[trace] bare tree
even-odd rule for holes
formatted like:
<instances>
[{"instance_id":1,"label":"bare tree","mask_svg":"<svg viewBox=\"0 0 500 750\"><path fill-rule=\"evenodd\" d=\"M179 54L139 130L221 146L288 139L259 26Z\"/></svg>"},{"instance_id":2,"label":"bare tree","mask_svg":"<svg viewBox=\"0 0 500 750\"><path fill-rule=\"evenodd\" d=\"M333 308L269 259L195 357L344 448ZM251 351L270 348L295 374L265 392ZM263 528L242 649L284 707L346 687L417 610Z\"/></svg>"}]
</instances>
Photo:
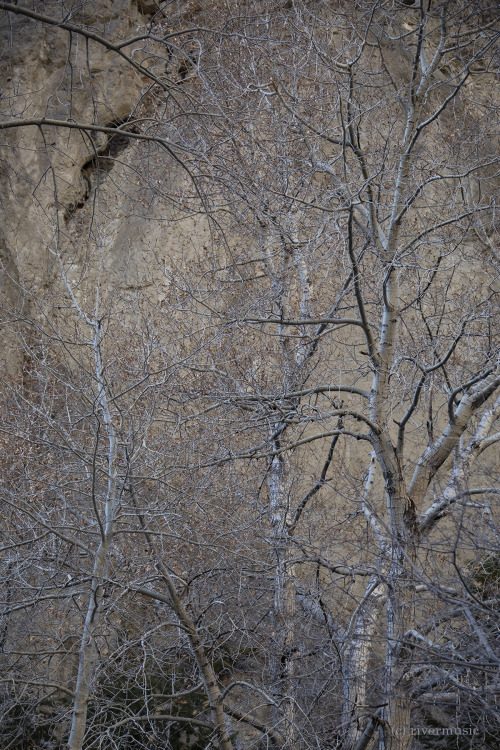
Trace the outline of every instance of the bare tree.
<instances>
[{"instance_id":1,"label":"bare tree","mask_svg":"<svg viewBox=\"0 0 500 750\"><path fill-rule=\"evenodd\" d=\"M141 97L148 97L148 84L164 94L175 84L176 54L183 63L185 55L168 34L154 37L153 22L140 35L119 39L96 33L94 8L81 6L68 13L57 3L53 15L4 2L3 7L18 30L23 18L37 23L41 44L47 27L67 41L69 87L61 82L53 95L66 108L65 117L35 116L22 98L11 96L2 129L22 134L9 145L22 150L24 129L38 127L39 137L35 143L46 162L40 173L37 197L44 227L41 232L52 264L49 295L32 293L33 275L25 267L11 282L17 286L22 307L7 310L11 321L17 318L21 353L25 349L24 382L6 386L7 399L12 392L13 420L7 432L9 453L18 455L27 477L18 478L26 487L8 485L4 498L15 537L5 544L7 570L15 579L15 595L8 583L3 644L11 643L14 613L36 609L41 601L66 603L62 611L50 609L49 613L68 619L68 632L58 641L40 633L32 652L25 645L27 660L46 664L45 652L64 660L68 644L77 647L76 687L64 687L68 677L46 681L38 666L33 680L23 681L23 668L15 659L9 663L9 680L38 687L45 702L53 692L72 697L69 748L80 748L88 742L89 711L102 653L102 639L114 641L105 622L111 604L109 591L118 586L123 597L129 590L172 605L190 645L206 690L216 726L190 716L183 720L215 731L220 747L230 747L222 712L219 688L196 626L182 602L170 573L156 552L156 547L139 506L131 512L145 538L167 589L167 594L135 581L112 574L120 559L127 565L116 540L127 532L126 498L135 496L136 453L147 453L146 442L156 416L154 400L148 397L165 387L166 368L156 360L157 372L150 371L157 345L131 322L119 325L123 310L113 304L117 282L110 287L103 247L106 210L101 206L101 181L131 140L155 145L191 173L183 158L182 133L176 146L161 132L149 133L139 128ZM127 108L127 102L110 101L94 82L95 48L112 53L118 59L115 77L125 72L136 76L126 117L112 110ZM86 206L91 207L87 222L89 255L84 263L69 250L76 210ZM60 560L37 543L47 538L66 547L67 580L58 568ZM88 123L72 86L76 69L88 96L82 107L94 110ZM164 130L182 107L183 94L171 95L170 116L165 113L158 127ZM76 186L65 186L67 161L76 166ZM19 168L7 163L15 188L25 177ZM169 79L157 77L155 66L163 67L167 61L173 72ZM40 473L38 463L50 457L56 464ZM144 46L139 56L127 53L132 45ZM176 721L175 715L156 715L156 721ZM35 559L22 556L25 545L34 550ZM128 320L132 322L139 312L129 305ZM40 505L32 508L33 482ZM129 352L120 352L117 342L126 340ZM147 56L146 44L152 48L146 65L136 59ZM179 14L181 41L186 18ZM78 49L82 39L86 46L82 55ZM172 685L170 699L176 698L177 690ZM189 357L187 339L181 344ZM120 379L127 371L132 379Z\"/></svg>"},{"instance_id":2,"label":"bare tree","mask_svg":"<svg viewBox=\"0 0 500 750\"><path fill-rule=\"evenodd\" d=\"M494 137L497 40L494 9L486 3L426 3L287 4L250 3L177 15L171 3L152 8L146 30L116 39L96 32L95 16L76 18L0 3L10 16L107 49L137 80L126 115L112 116L104 98L86 81L93 117L74 100L70 115L41 117L15 97L0 126L7 133L38 129L36 148L48 159L38 204L51 265L45 293L26 272L12 278L5 316L25 356L24 379L5 388L11 415L5 426L6 444L3 641L6 674L14 692L4 702L14 712L24 703L50 705L48 724L68 726L70 748L177 743L184 725L202 747L276 747L409 748L414 741L423 746L424 729L483 721L481 743L495 732L498 655L494 617L497 595L498 540L494 507L498 476L490 449L499 440L498 280L495 210L498 158ZM109 251L116 205L141 216L126 261ZM181 231L180 248L168 255L148 228L156 223ZM78 165L85 207L63 186L69 157ZM150 260L143 289L134 277L140 247ZM87 230L88 241L72 254L71 223ZM60 624L57 638L40 628L44 617ZM19 198L19 179L11 164L12 204ZM38 629L30 647L26 611ZM50 158L53 133L62 155ZM165 188L164 171L180 166ZM9 725L5 743L17 740Z\"/></svg>"},{"instance_id":3,"label":"bare tree","mask_svg":"<svg viewBox=\"0 0 500 750\"><path fill-rule=\"evenodd\" d=\"M295 710L298 684L296 589L308 568L299 566L293 551L305 508L327 482L335 445L340 436L368 443L372 454L365 453L366 488L352 499L371 529L376 549L368 566L369 577L345 630L344 699L345 747L366 746L368 726L380 728L382 746L407 747L411 742L411 689L407 637L419 617L414 585L424 579L422 549L431 554L422 538L449 512L452 488L475 480L468 456L497 441L498 349L492 337L498 308L490 277L496 278L498 261L493 244L497 159L485 118L496 109L489 97L497 38L491 9L483 4L401 7L390 11L376 4L357 4L355 9L315 12L299 4L257 19L247 13L244 38L237 35L223 64L203 76L208 101L220 103L220 161L211 153L214 173L235 217L232 232L251 230L237 262L256 269L252 289L226 316L253 327L251 342L264 361L258 377L254 358L240 387L230 391L232 399L250 409L268 426L268 449L263 442L245 449L238 457L268 459L269 508L276 562L274 617L277 631L275 650L282 693L278 694L286 747L300 742ZM300 492L300 476L311 462L306 445L327 442L311 487ZM381 637L386 641L385 665L370 710L368 681ZM446 556L466 555L453 540ZM483 103L472 113L465 104L470 96ZM316 557L317 537L306 540L313 561ZM494 497L494 484L473 491Z\"/></svg>"}]
</instances>

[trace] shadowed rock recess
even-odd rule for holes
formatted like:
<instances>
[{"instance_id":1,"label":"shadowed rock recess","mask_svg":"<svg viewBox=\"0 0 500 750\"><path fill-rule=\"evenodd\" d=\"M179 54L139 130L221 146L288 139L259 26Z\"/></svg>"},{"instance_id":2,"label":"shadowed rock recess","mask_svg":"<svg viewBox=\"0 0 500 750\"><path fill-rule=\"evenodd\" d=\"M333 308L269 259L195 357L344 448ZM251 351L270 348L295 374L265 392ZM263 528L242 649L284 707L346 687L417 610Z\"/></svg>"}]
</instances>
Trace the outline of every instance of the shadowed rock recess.
<instances>
[{"instance_id":1,"label":"shadowed rock recess","mask_svg":"<svg viewBox=\"0 0 500 750\"><path fill-rule=\"evenodd\" d=\"M199 750L494 750L498 741L500 558L498 444L500 440L499 231L499 13L490 0L377 1L166 0L0 0L0 521L0 749Z\"/></svg>"}]
</instances>

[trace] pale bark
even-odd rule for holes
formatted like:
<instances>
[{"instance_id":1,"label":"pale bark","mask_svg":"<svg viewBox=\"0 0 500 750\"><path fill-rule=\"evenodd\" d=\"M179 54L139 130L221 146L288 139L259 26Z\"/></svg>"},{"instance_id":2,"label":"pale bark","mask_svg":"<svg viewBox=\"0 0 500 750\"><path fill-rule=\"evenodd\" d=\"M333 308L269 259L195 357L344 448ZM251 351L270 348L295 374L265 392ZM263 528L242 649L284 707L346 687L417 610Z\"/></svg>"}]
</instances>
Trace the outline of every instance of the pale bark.
<instances>
[{"instance_id":1,"label":"pale bark","mask_svg":"<svg viewBox=\"0 0 500 750\"><path fill-rule=\"evenodd\" d=\"M416 467L407 492L416 504L422 501L429 485L436 473L450 455L469 424L472 417L479 407L493 394L500 384L500 376L497 369L484 380L474 387L464 396L438 440L425 451Z\"/></svg>"},{"instance_id":2,"label":"pale bark","mask_svg":"<svg viewBox=\"0 0 500 750\"><path fill-rule=\"evenodd\" d=\"M139 522L154 558L156 566L161 575L169 593L168 598L151 589L141 588L137 590L147 596L160 601L167 601L173 609L186 633L197 664L209 704L212 721L215 728L219 750L233 750L233 744L230 738L224 715L224 703L215 672L207 656L206 650L195 625L180 597L172 577L157 548L153 536L148 532L145 520L137 505L133 488L131 487L131 493Z\"/></svg>"},{"instance_id":3,"label":"pale bark","mask_svg":"<svg viewBox=\"0 0 500 750\"><path fill-rule=\"evenodd\" d=\"M272 682L274 699L278 707L275 718L278 723L277 728L284 738L283 747L289 750L293 750L296 746L295 705L295 645L296 593L295 566L292 561L294 556L288 528L291 521L288 508L289 500L289 490L286 480L286 465L281 457L275 456L272 461L268 476L271 521L273 532L272 543L275 560L273 614L274 644Z\"/></svg>"},{"instance_id":4,"label":"pale bark","mask_svg":"<svg viewBox=\"0 0 500 750\"><path fill-rule=\"evenodd\" d=\"M411 719L411 706L408 696L404 694L407 681L407 656L403 646L406 624L415 620L415 604L413 591L407 573L407 562L405 554L401 548L394 546L390 573L388 577L387 630L386 636L387 640L384 682L386 707L382 711L382 719L386 722L381 733L380 750L406 750L412 746L412 738L410 733Z\"/></svg>"},{"instance_id":5,"label":"pale bark","mask_svg":"<svg viewBox=\"0 0 500 750\"><path fill-rule=\"evenodd\" d=\"M105 427L108 442L107 463L108 480L106 497L104 504L104 523L100 517L100 510L94 497L94 509L100 529L101 539L95 556L91 588L84 626L82 632L71 729L68 744L69 750L82 750L84 741L89 697L96 658L94 633L100 622L103 589L102 585L106 574L108 549L113 535L119 496L117 469L117 440L108 398L101 352L102 336L99 324L95 322L94 327L93 349L95 362L95 374L98 390L97 398Z\"/></svg>"},{"instance_id":6,"label":"pale bark","mask_svg":"<svg viewBox=\"0 0 500 750\"><path fill-rule=\"evenodd\" d=\"M343 750L356 750L364 734L374 709L369 705L369 689L370 659L373 655L373 640L380 625L381 608L383 599L382 588L377 578L371 576L366 591L355 615L355 624L352 633L347 633L348 643L343 666L343 724L347 723L347 730L343 743Z\"/></svg>"}]
</instances>

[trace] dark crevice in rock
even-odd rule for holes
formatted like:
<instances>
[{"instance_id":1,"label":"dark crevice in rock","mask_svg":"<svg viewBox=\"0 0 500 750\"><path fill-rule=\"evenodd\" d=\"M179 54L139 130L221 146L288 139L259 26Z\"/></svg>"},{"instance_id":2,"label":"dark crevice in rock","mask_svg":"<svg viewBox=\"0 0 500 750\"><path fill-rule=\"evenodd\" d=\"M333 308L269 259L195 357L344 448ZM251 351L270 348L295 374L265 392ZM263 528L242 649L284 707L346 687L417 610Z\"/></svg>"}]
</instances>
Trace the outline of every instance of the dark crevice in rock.
<instances>
[{"instance_id":1,"label":"dark crevice in rock","mask_svg":"<svg viewBox=\"0 0 500 750\"><path fill-rule=\"evenodd\" d=\"M167 46L167 57L165 65L165 72L173 83L180 85L189 77L196 73L198 61L196 52L184 49L177 49L172 46Z\"/></svg>"},{"instance_id":2,"label":"dark crevice in rock","mask_svg":"<svg viewBox=\"0 0 500 750\"><path fill-rule=\"evenodd\" d=\"M130 144L130 136L126 133L138 133L137 129L133 126L124 132L111 135L103 146L99 147L95 144L95 151L84 163L81 168L81 175L83 179L84 188L78 200L67 206L65 212L65 222L69 221L76 211L84 207L91 196L93 191L93 187L103 181L113 168L117 159L121 153L125 151ZM127 123L126 119L106 123L103 127L118 128Z\"/></svg>"},{"instance_id":3,"label":"dark crevice in rock","mask_svg":"<svg viewBox=\"0 0 500 750\"><path fill-rule=\"evenodd\" d=\"M153 16L157 13L162 12L162 5L164 9L167 4L164 0L135 0L138 9L140 13L144 16Z\"/></svg>"},{"instance_id":4,"label":"dark crevice in rock","mask_svg":"<svg viewBox=\"0 0 500 750\"><path fill-rule=\"evenodd\" d=\"M82 173L90 174L94 171L109 173L112 169L117 158L130 144L130 133L134 134L139 131L133 126L125 131L111 135L103 146L99 147L96 146L96 152L86 161L82 167ZM118 128L126 124L128 120L120 120L104 124L104 127L111 128Z\"/></svg>"}]
</instances>

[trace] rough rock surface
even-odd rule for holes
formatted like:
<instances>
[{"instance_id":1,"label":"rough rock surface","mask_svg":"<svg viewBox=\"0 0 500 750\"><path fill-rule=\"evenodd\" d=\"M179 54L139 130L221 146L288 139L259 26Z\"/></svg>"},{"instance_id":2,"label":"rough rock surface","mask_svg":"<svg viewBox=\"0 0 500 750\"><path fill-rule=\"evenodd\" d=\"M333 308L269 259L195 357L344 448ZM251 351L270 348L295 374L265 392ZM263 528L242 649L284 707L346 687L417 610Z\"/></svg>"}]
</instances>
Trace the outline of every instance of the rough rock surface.
<instances>
[{"instance_id":1,"label":"rough rock surface","mask_svg":"<svg viewBox=\"0 0 500 750\"><path fill-rule=\"evenodd\" d=\"M151 186L144 183L140 160L153 158L147 150L127 140L96 131L91 137L78 130L42 125L3 130L0 184L2 220L0 230L1 291L7 307L24 315L34 316L33 301L48 291L63 261L76 297L86 302L96 277L88 274L90 267L101 272L107 286L130 292L152 287L164 274L164 260L200 232L200 220L189 220L168 228L168 206L157 206ZM31 18L0 12L1 38L0 78L3 82L0 120L38 118L116 127L134 116L148 82L129 62L92 39L86 40L64 29L37 22ZM147 28L156 3L107 0L82 4L80 12L66 13L60 2L44 3L43 15L79 24L112 41L134 38ZM11 375L17 374L23 359L9 330L13 320L5 320L0 361ZM167 193L180 172L173 162L156 154L159 172L154 193L165 182ZM125 49L136 63L145 59L140 42ZM151 296L155 302L162 297L161 283ZM59 308L62 303L53 297L50 303ZM145 214L155 221L142 221Z\"/></svg>"}]
</instances>

